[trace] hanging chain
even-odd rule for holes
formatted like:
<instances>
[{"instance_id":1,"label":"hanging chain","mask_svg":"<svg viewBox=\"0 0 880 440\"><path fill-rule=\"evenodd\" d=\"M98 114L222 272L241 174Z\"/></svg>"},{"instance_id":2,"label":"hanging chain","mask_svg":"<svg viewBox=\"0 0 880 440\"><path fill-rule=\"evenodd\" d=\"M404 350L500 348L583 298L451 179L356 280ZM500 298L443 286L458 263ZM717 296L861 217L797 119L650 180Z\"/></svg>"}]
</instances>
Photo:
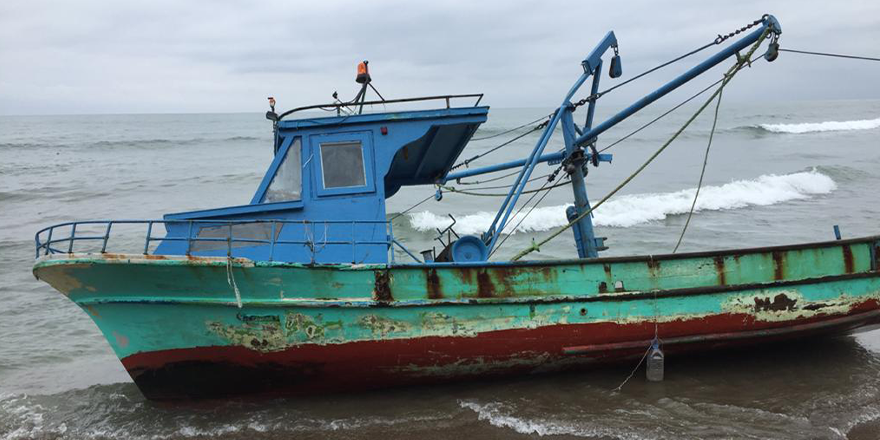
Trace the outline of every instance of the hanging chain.
<instances>
[{"instance_id":1,"label":"hanging chain","mask_svg":"<svg viewBox=\"0 0 880 440\"><path fill-rule=\"evenodd\" d=\"M588 96L572 104L575 109L586 104L586 103L594 101L598 99L602 94L603 93L596 93L598 94Z\"/></svg>"},{"instance_id":2,"label":"hanging chain","mask_svg":"<svg viewBox=\"0 0 880 440\"><path fill-rule=\"evenodd\" d=\"M765 21L769 16L768 14L764 14L762 17L736 30L725 35L718 35L714 42L717 45L722 43L728 39L748 30L753 27L758 25Z\"/></svg>"}]
</instances>

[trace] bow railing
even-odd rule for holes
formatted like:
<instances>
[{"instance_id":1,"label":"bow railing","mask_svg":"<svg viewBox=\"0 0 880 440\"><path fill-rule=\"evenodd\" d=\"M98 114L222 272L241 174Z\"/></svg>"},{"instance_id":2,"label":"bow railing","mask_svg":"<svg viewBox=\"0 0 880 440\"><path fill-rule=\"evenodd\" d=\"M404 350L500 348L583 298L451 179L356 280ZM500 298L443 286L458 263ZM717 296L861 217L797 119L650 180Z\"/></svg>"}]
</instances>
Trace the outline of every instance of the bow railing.
<instances>
[{"instance_id":1,"label":"bow railing","mask_svg":"<svg viewBox=\"0 0 880 440\"><path fill-rule=\"evenodd\" d=\"M178 254L188 256L209 250L216 251L226 249L226 256L235 256L235 249L252 246L268 247L268 261L274 261L278 255L277 247L286 246L302 246L308 249L314 262L316 255L328 246L347 246L351 248L352 262L356 262L357 246L384 245L389 253L389 261L393 263L395 258L395 247L418 262L423 262L394 238L391 221L331 220L325 221L281 220L90 220L61 223L42 229L35 234L36 259L46 255L91 252L105 253L112 250L111 241L115 233L118 241L125 240L124 247L131 251L137 246L136 252L145 255L154 255L155 245L160 242L185 242L187 250ZM356 232L360 225L385 225L385 235L380 239L358 239ZM302 228L302 239L280 238L280 230L289 224ZM255 234L237 236L235 231L244 225L255 225L263 228L265 238ZM181 235L171 234L155 236L155 225L173 226L187 230ZM327 231L331 226L337 230L350 226L350 237L346 239L330 238ZM199 233L205 227L213 230L209 237ZM142 242L135 234L143 234ZM125 233L119 232L122 227L126 229Z\"/></svg>"}]
</instances>

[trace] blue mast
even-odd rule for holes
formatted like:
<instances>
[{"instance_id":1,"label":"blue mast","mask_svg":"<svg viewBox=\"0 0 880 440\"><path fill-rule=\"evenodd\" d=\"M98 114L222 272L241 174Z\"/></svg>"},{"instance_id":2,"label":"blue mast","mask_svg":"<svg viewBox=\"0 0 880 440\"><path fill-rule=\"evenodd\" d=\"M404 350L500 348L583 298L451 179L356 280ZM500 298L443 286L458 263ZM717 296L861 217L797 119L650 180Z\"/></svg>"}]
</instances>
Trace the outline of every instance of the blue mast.
<instances>
[{"instance_id":1,"label":"blue mast","mask_svg":"<svg viewBox=\"0 0 880 440\"><path fill-rule=\"evenodd\" d=\"M615 53L611 63L610 73L613 78L621 74L620 60L617 54L617 41L613 31L608 33L586 58L582 61L583 73L576 81L552 116L540 139L526 160L517 161L459 172L447 175L442 182L519 166L523 167L504 200L489 229L482 236L483 242L487 245L489 253L493 250L499 237L510 220L510 216L532 173L538 163L559 159L559 153L542 154L557 125L561 123L565 144L564 164L566 172L570 175L575 203L567 212L568 219L574 219L590 209L589 201L584 181L587 160L597 165L599 161L611 161L610 155L598 155L594 158L595 150L591 153L585 152L585 148L594 145L599 135L650 104L756 42L768 28L774 33L781 34L781 27L773 15L765 15L760 27L676 78L596 126L592 126L602 64L602 57L609 48L613 48ZM598 251L605 249L601 240L595 237L590 216L584 216L573 228L579 258L592 258L598 256ZM576 107L570 100L591 75L593 79L587 114L583 131L574 123L573 112Z\"/></svg>"},{"instance_id":2,"label":"blue mast","mask_svg":"<svg viewBox=\"0 0 880 440\"><path fill-rule=\"evenodd\" d=\"M483 241L488 243L487 249L491 252L508 221L513 210L554 131L561 119L566 119L568 123L563 122L563 130L574 130L574 125L571 119L571 113L574 108L571 99L583 84L601 65L601 57L608 48L618 45L613 31L608 33L600 43L582 63L584 71L566 95L560 107L554 112L548 125L526 162L527 166L521 171L511 188L488 231L483 236ZM579 235L581 243L578 247L579 256L583 257L588 255L584 247L584 234L590 234L589 241L593 243L591 219L586 219L576 230ZM581 200L583 204L588 204L586 192L583 183L583 173L580 172L580 192L575 188L575 200ZM568 159L572 158L567 146ZM570 147L575 148L573 142Z\"/></svg>"}]
</instances>

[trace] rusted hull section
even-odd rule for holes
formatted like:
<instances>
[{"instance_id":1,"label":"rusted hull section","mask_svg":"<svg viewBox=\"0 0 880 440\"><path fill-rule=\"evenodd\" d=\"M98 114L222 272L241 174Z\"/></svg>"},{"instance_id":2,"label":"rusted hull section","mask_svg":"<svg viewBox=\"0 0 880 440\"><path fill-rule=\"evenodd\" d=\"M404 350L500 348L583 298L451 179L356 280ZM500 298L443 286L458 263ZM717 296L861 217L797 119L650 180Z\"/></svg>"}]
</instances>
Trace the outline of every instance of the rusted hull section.
<instances>
[{"instance_id":1,"label":"rusted hull section","mask_svg":"<svg viewBox=\"0 0 880 440\"><path fill-rule=\"evenodd\" d=\"M331 346L307 345L270 353L263 353L241 346L203 347L136 354L122 360L123 364L146 397L157 400L230 397L240 395L308 395L318 393L355 392L386 388L586 369L600 365L638 359L650 344L655 331L652 323L621 325L609 324L556 325L534 329L509 330L486 333L470 338L433 337L408 340L362 341ZM770 326L753 323L748 315L728 315L664 324L658 329L661 334L671 335L662 339L667 356L737 346L753 346L797 339L844 334L858 329L867 330L880 326L880 311L874 302L857 306L850 315L843 317L810 319L781 326ZM575 340L585 345L571 346Z\"/></svg>"},{"instance_id":2,"label":"rusted hull section","mask_svg":"<svg viewBox=\"0 0 880 440\"><path fill-rule=\"evenodd\" d=\"M33 271L88 312L145 395L157 399L216 397L240 394L295 394L362 390L407 385L575 369L640 357L657 332L668 354L844 333L880 324L880 273L877 269L880 237L793 246L705 253L512 264L405 266L302 265L219 258L135 256L106 254L57 256L40 260Z\"/></svg>"}]
</instances>

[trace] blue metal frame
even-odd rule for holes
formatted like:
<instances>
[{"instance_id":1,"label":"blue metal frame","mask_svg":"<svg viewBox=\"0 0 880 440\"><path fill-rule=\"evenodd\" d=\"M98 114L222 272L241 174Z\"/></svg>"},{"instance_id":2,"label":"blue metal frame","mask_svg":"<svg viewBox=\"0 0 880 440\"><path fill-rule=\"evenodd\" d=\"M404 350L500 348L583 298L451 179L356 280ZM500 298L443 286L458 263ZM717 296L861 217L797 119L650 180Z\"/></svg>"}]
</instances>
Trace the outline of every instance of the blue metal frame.
<instances>
[{"instance_id":1,"label":"blue metal frame","mask_svg":"<svg viewBox=\"0 0 880 440\"><path fill-rule=\"evenodd\" d=\"M488 242L488 248L491 253L507 223L513 210L554 131L564 114L573 110L571 100L585 81L601 67L601 56L610 48L617 45L617 40L612 30L603 39L582 63L584 71L567 93L561 104L554 113L542 136L530 155L526 165L511 188L489 229L483 236L484 241ZM594 242L594 236L584 236L588 231L584 228L577 228L581 240L576 240L578 244L578 252L580 256L588 255L584 243L588 242ZM584 186L573 186L576 198L586 199L586 193L578 194L578 189ZM573 123L567 116L565 120L570 122L569 129L575 130Z\"/></svg>"},{"instance_id":2,"label":"blue metal frame","mask_svg":"<svg viewBox=\"0 0 880 440\"><path fill-rule=\"evenodd\" d=\"M774 16L766 16L761 27L742 38L686 72L677 77L595 127L587 131L574 142L579 146L588 144L599 135L660 98L746 48L757 41L768 27L775 33L781 34L781 27Z\"/></svg>"},{"instance_id":3,"label":"blue metal frame","mask_svg":"<svg viewBox=\"0 0 880 440\"><path fill-rule=\"evenodd\" d=\"M591 96L596 96L603 62L602 57L610 47L617 48L617 41L613 31L608 33L582 62L583 73L575 82L551 118L541 137L527 159L503 164L469 170L448 175L444 181L493 172L518 166L524 166L500 207L491 225L482 237L491 253L509 220L510 216L536 165L559 157L561 153L542 155L557 125L561 123L566 147L564 157L571 160L581 154L588 158L589 154L583 151L585 147L596 142L598 136L638 111L756 42L769 29L772 33L781 34L781 27L775 17L767 15L758 29L745 36L598 125L592 128L595 111L596 99L590 100L583 131L573 121L572 113L574 109L571 99L588 78L592 76ZM578 253L581 258L597 256L602 243L594 235L591 219L588 215L578 221L573 229ZM575 210L569 217L573 219L588 211L590 207L584 183L583 168L579 162L566 167L570 171L575 202Z\"/></svg>"}]
</instances>

